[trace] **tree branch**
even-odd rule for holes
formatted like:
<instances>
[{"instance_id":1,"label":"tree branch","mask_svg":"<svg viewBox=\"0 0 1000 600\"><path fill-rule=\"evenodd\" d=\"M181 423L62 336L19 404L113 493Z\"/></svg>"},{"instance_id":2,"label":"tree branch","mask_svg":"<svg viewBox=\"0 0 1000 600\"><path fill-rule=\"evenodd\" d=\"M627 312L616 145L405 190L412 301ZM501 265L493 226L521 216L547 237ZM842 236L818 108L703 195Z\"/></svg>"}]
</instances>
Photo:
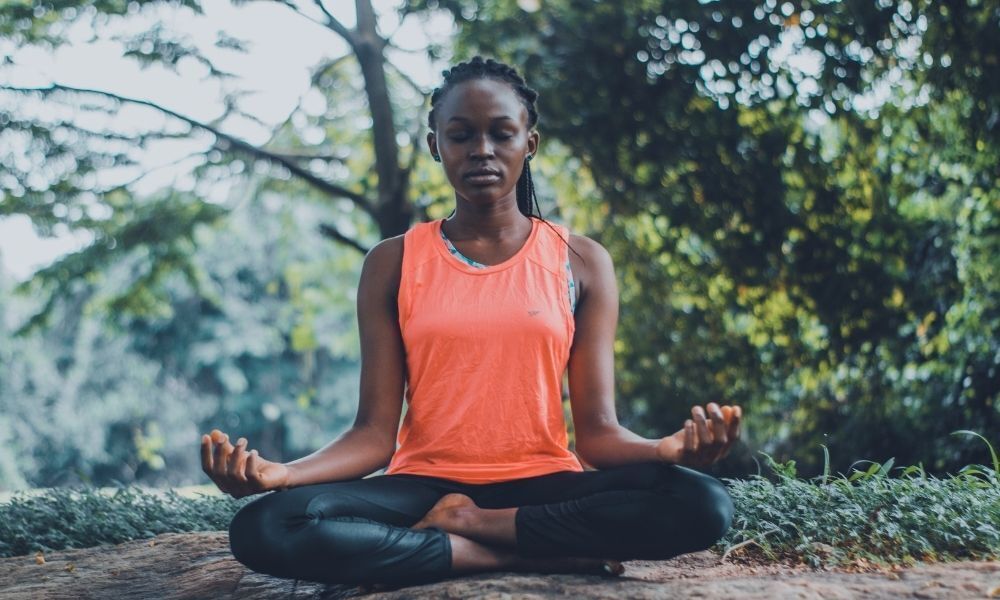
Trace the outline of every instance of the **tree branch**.
<instances>
[{"instance_id":1,"label":"tree branch","mask_svg":"<svg viewBox=\"0 0 1000 600\"><path fill-rule=\"evenodd\" d=\"M301 11L297 5L290 0L268 0L274 3L281 4L288 8L300 16L323 28L330 28L328 24L317 20L311 16Z\"/></svg>"},{"instance_id":2,"label":"tree branch","mask_svg":"<svg viewBox=\"0 0 1000 600\"><path fill-rule=\"evenodd\" d=\"M325 236L356 249L363 254L367 254L369 249L365 247L355 240L344 235L335 226L325 223L319 225L319 231Z\"/></svg>"},{"instance_id":3,"label":"tree branch","mask_svg":"<svg viewBox=\"0 0 1000 600\"><path fill-rule=\"evenodd\" d=\"M347 198L368 214L374 215L374 209L370 201L363 195L318 177L299 165L292 159L266 151L225 133L214 127L147 100L126 97L111 92L54 84L47 87L31 88L23 88L12 86L0 85L0 90L48 95L60 91L99 95L122 102L146 106L162 112L186 123L190 126L211 133L233 150L249 155L254 158L282 165L295 175L301 178L316 189L334 196Z\"/></svg>"},{"instance_id":4,"label":"tree branch","mask_svg":"<svg viewBox=\"0 0 1000 600\"><path fill-rule=\"evenodd\" d=\"M341 56L321 66L311 77L311 84L314 86L318 85L323 76L333 69L340 65L346 59L354 57L354 55L349 53Z\"/></svg>"},{"instance_id":5,"label":"tree branch","mask_svg":"<svg viewBox=\"0 0 1000 600\"><path fill-rule=\"evenodd\" d=\"M416 83L410 76L405 73L393 63L390 60L385 62L409 85L419 94L426 99L430 94Z\"/></svg>"},{"instance_id":6,"label":"tree branch","mask_svg":"<svg viewBox=\"0 0 1000 600\"><path fill-rule=\"evenodd\" d=\"M350 46L354 48L357 41L356 36L356 32L349 29L340 22L333 14L328 11L321 0L314 0L314 4L323 12L327 19L326 25L345 39Z\"/></svg>"},{"instance_id":7,"label":"tree branch","mask_svg":"<svg viewBox=\"0 0 1000 600\"><path fill-rule=\"evenodd\" d=\"M98 191L101 194L107 194L117 190L124 190L153 173L164 168L175 166L191 158L204 155L201 153L191 153L169 162L155 166L147 170L135 177L123 183L110 186Z\"/></svg>"},{"instance_id":8,"label":"tree branch","mask_svg":"<svg viewBox=\"0 0 1000 600\"><path fill-rule=\"evenodd\" d=\"M287 151L283 151L264 149L264 151L278 157L283 157L292 160L309 160L318 159L331 162L336 162L342 164L346 162L347 157L331 154L309 153L299 153Z\"/></svg>"}]
</instances>

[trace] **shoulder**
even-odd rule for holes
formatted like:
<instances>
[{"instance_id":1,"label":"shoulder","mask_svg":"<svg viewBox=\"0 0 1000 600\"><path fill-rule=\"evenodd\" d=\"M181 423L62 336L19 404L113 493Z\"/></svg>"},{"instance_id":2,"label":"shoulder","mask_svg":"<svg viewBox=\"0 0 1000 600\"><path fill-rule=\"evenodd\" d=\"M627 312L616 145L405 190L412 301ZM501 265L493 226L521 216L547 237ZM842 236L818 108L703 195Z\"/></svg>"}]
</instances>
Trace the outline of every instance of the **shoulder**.
<instances>
[{"instance_id":1,"label":"shoulder","mask_svg":"<svg viewBox=\"0 0 1000 600\"><path fill-rule=\"evenodd\" d=\"M405 234L401 234L381 240L368 250L365 256L364 263L366 269L381 271L390 270L400 270L403 253L403 238Z\"/></svg>"},{"instance_id":2,"label":"shoulder","mask_svg":"<svg viewBox=\"0 0 1000 600\"><path fill-rule=\"evenodd\" d=\"M380 266L389 266L381 263L391 263L394 259L402 257L403 249L403 238L405 234L399 234L399 235L387 238L380 241L366 252L365 262L371 261L380 264Z\"/></svg>"},{"instance_id":3,"label":"shoulder","mask_svg":"<svg viewBox=\"0 0 1000 600\"><path fill-rule=\"evenodd\" d=\"M398 290L402 267L403 247L403 238L405 234L401 234L380 241L367 251L362 268L360 285L371 286L380 292L395 297Z\"/></svg>"},{"instance_id":4,"label":"shoulder","mask_svg":"<svg viewBox=\"0 0 1000 600\"><path fill-rule=\"evenodd\" d=\"M609 253L602 244L588 237L576 234L570 233L569 238L570 247L589 261L610 261L611 257Z\"/></svg>"},{"instance_id":5,"label":"shoulder","mask_svg":"<svg viewBox=\"0 0 1000 600\"><path fill-rule=\"evenodd\" d=\"M588 237L570 233L569 238L569 243L571 250L569 257L574 278L578 283L581 297L591 288L595 286L605 286L609 283L614 282L614 269L612 257L605 247L597 241Z\"/></svg>"}]
</instances>

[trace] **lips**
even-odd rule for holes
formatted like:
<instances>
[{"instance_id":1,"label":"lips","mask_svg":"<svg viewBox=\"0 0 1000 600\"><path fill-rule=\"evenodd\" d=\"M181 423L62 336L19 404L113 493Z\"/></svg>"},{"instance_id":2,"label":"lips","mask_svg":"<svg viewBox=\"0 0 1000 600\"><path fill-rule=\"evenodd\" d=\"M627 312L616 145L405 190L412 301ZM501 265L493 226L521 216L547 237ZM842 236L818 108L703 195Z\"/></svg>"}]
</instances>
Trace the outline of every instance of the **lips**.
<instances>
[{"instance_id":1,"label":"lips","mask_svg":"<svg viewBox=\"0 0 1000 600\"><path fill-rule=\"evenodd\" d=\"M499 177L499 171L493 169L485 168L468 171L464 175L465 178L493 176Z\"/></svg>"},{"instance_id":2,"label":"lips","mask_svg":"<svg viewBox=\"0 0 1000 600\"><path fill-rule=\"evenodd\" d=\"M487 168L480 169L475 169L464 174L463 179L467 182L473 185L484 186L492 185L499 182L501 178L499 171Z\"/></svg>"}]
</instances>

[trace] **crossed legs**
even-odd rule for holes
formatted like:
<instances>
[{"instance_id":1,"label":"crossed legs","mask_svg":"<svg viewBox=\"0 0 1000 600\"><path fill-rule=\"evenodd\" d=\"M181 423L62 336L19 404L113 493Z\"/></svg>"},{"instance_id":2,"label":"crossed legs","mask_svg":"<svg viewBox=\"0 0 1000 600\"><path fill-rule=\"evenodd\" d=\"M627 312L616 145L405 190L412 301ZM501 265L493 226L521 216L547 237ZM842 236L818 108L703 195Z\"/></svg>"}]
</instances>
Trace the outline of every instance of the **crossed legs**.
<instances>
[{"instance_id":1,"label":"crossed legs","mask_svg":"<svg viewBox=\"0 0 1000 600\"><path fill-rule=\"evenodd\" d=\"M412 529L423 529L436 527L448 532L452 550L452 571L457 574L462 573L503 570L528 571L546 573L585 572L619 574L624 570L619 561L588 558L558 557L548 558L529 558L517 554L516 517L517 507L509 508L489 509L479 508L468 495L454 493L443 496Z\"/></svg>"},{"instance_id":2,"label":"crossed legs","mask_svg":"<svg viewBox=\"0 0 1000 600\"><path fill-rule=\"evenodd\" d=\"M436 478L410 475L392 475L303 487L266 494L242 508L230 525L230 544L235 557L253 570L277 576L333 583L375 583L408 584L440 580L461 573L496 570L524 570L542 572L598 572L606 559L665 558L709 547L727 530L732 517L732 504L723 486L715 479L692 470L659 463L642 463L602 471L564 472L494 484L470 485Z\"/></svg>"}]
</instances>

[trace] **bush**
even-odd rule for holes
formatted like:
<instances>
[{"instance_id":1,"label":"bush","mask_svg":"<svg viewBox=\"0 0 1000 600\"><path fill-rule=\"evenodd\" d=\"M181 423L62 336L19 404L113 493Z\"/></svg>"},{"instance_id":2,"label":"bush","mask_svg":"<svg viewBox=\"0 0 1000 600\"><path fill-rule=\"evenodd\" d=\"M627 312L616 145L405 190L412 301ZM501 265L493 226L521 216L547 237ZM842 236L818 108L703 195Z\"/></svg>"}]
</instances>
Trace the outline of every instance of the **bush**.
<instances>
[{"instance_id":1,"label":"bush","mask_svg":"<svg viewBox=\"0 0 1000 600\"><path fill-rule=\"evenodd\" d=\"M821 476L809 480L795 479L795 461L779 464L765 454L768 464L777 476L775 483L759 475L747 480L726 480L737 508L732 528L715 549L725 554L755 560L765 559L805 563L815 567L826 566L909 564L921 560L989 559L1000 557L1000 485L997 456L990 445L993 466L969 465L955 475L942 479L926 475L921 465L902 468L899 478L889 478L893 461L870 463L867 469L854 469L850 475L829 476L829 457L824 446L826 468ZM979 436L974 432L955 432Z\"/></svg>"},{"instance_id":2,"label":"bush","mask_svg":"<svg viewBox=\"0 0 1000 600\"><path fill-rule=\"evenodd\" d=\"M206 531L227 530L229 522L238 509L255 497L235 499L227 495L183 498L171 490L161 493L149 492L133 486L119 488L109 495L94 488L56 488L34 498L16 493L9 502L0 506L0 557L24 555L37 551L52 551L70 548L82 548L147 538L168 532Z\"/></svg>"}]
</instances>

